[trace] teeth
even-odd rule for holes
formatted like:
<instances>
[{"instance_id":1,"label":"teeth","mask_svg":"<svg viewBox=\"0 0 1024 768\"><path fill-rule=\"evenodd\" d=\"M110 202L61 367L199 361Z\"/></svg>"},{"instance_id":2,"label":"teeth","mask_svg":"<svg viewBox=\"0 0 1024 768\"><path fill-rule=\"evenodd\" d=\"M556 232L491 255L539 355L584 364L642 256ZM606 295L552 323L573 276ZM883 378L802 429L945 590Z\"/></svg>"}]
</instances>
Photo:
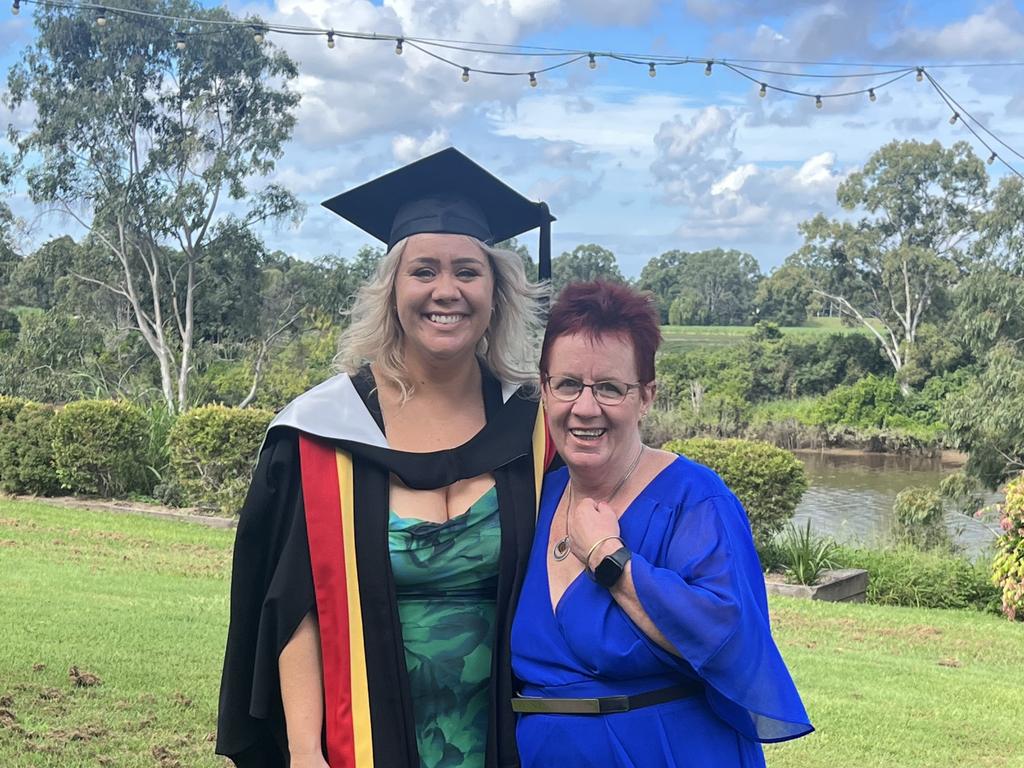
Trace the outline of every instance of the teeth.
<instances>
[{"instance_id":1,"label":"teeth","mask_svg":"<svg viewBox=\"0 0 1024 768\"><path fill-rule=\"evenodd\" d=\"M603 429L570 429L570 431L574 436L583 437L599 437L606 431Z\"/></svg>"},{"instance_id":2,"label":"teeth","mask_svg":"<svg viewBox=\"0 0 1024 768\"><path fill-rule=\"evenodd\" d=\"M459 314L452 315L430 314L430 321L441 324L452 324L457 322L463 318L463 315Z\"/></svg>"}]
</instances>

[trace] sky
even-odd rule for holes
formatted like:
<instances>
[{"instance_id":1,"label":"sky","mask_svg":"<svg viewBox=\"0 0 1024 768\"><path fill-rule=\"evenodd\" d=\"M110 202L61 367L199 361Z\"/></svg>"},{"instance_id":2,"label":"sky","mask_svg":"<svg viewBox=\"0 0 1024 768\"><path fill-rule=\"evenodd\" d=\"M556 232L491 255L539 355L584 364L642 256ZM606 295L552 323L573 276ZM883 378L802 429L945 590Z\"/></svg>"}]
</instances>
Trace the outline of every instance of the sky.
<instances>
[{"instance_id":1,"label":"sky","mask_svg":"<svg viewBox=\"0 0 1024 768\"><path fill-rule=\"evenodd\" d=\"M594 242L614 251L624 275L636 277L648 259L670 249L734 248L754 254L766 274L802 244L797 225L817 213L844 215L834 199L837 186L883 145L894 140L969 141L984 159L989 153L960 123L949 125L950 109L929 85L910 76L877 91L875 103L863 95L828 100L817 110L812 99L771 92L762 100L757 85L719 65L706 77L703 63L660 68L652 79L646 67L600 58L592 71L585 60L539 77L534 89L525 76L510 78L474 74L463 84L458 70L409 47L398 57L392 41L340 39L328 50L325 37L268 36L300 65L298 125L273 174L250 184L283 183L308 205L299 226L270 226L260 231L268 245L301 258L351 254L372 240L319 205L330 196L446 146L455 146L530 198L546 200L555 216L553 253ZM268 22L391 35L614 52L677 57L842 63L812 71L846 74L870 72L874 63L925 67L966 109L1015 150L1024 154L1024 66L948 66L1024 62L1024 2L953 0L926 2L809 2L802 0L418 0L279 0L260 2L226 1L226 7L237 15L258 14ZM760 74L764 81L815 95L861 89L889 78L796 79L786 74ZM16 17L0 10L0 66L5 71L33 37L30 12ZM30 224L27 246L74 229L71 222L38 216L18 189L11 207ZM450 56L472 69L540 69L546 61L454 52ZM27 125L31 111L0 108L0 125ZM1007 172L998 161L988 168L995 181ZM790 73L794 64L753 65ZM535 235L520 238L536 254Z\"/></svg>"}]
</instances>

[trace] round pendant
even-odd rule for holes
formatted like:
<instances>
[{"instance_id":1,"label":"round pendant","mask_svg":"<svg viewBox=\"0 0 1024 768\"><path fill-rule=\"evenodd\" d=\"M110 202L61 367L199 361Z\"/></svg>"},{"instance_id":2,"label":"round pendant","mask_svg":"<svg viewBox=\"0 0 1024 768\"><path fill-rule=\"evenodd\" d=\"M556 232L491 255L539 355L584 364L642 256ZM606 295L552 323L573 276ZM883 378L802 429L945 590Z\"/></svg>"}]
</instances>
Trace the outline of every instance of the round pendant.
<instances>
[{"instance_id":1,"label":"round pendant","mask_svg":"<svg viewBox=\"0 0 1024 768\"><path fill-rule=\"evenodd\" d=\"M568 535L555 544L553 551L553 556L556 561L562 561L566 559L570 553L569 539Z\"/></svg>"}]
</instances>

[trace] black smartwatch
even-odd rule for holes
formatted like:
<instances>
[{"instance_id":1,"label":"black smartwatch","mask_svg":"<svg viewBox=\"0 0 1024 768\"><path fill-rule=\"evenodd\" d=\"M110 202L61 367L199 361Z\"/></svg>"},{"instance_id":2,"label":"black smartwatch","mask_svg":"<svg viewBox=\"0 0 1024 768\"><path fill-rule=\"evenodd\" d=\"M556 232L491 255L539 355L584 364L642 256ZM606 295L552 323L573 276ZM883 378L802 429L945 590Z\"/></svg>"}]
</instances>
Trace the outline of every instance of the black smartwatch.
<instances>
[{"instance_id":1,"label":"black smartwatch","mask_svg":"<svg viewBox=\"0 0 1024 768\"><path fill-rule=\"evenodd\" d=\"M631 558L631 552L627 547L623 546L604 558L594 569L592 574L594 581L604 588L609 589L613 587L621 577L627 564Z\"/></svg>"}]
</instances>

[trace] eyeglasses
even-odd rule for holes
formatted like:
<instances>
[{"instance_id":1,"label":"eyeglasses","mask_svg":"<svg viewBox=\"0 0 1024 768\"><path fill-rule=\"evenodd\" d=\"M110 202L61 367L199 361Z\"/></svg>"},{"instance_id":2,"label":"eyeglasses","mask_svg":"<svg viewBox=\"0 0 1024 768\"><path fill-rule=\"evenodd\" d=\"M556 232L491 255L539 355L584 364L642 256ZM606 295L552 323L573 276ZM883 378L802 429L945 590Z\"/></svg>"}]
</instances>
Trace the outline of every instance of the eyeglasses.
<instances>
[{"instance_id":1,"label":"eyeglasses","mask_svg":"<svg viewBox=\"0 0 1024 768\"><path fill-rule=\"evenodd\" d=\"M546 381L549 391L554 398L563 402L575 402L586 388L590 388L595 399L598 403L611 406L621 404L632 389L638 389L641 385L637 383L627 383L614 380L607 380L586 384L579 380L568 376L547 376Z\"/></svg>"}]
</instances>

